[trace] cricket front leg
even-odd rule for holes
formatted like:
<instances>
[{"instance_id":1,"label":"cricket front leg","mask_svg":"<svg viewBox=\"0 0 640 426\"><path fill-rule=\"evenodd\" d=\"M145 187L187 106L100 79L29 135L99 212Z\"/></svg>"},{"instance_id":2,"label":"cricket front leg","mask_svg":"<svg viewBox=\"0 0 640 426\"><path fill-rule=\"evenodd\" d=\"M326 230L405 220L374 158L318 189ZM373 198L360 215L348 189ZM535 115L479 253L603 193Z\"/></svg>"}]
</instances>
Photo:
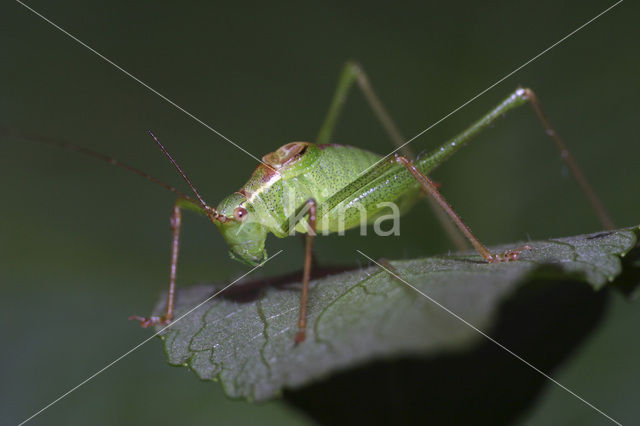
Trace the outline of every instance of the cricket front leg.
<instances>
[{"instance_id":1,"label":"cricket front leg","mask_svg":"<svg viewBox=\"0 0 640 426\"><path fill-rule=\"evenodd\" d=\"M158 325L167 325L173 320L174 314L174 304L176 283L180 233L182 218L181 209L178 201L174 206L170 222L172 232L171 255L170 269L169 286L168 290L165 314L161 316L139 317L141 316L130 316L128 320L138 320L143 328Z\"/></svg>"},{"instance_id":2,"label":"cricket front leg","mask_svg":"<svg viewBox=\"0 0 640 426\"><path fill-rule=\"evenodd\" d=\"M307 315L307 309L309 286L310 279L313 262L313 244L316 231L316 219L317 205L315 199L309 199L304 208L308 210L308 220L309 228L305 237L305 258L303 274L303 283L299 313L298 330L294 339L294 343L298 344L304 341L306 337Z\"/></svg>"},{"instance_id":3,"label":"cricket front leg","mask_svg":"<svg viewBox=\"0 0 640 426\"><path fill-rule=\"evenodd\" d=\"M415 166L413 162L407 158L396 154L393 158L393 161L404 166L420 184L426 193L428 193L445 212L484 259L486 262L493 263L504 262L517 260L521 251L531 249L526 245L514 250L509 250L499 254L492 254L474 235L468 226L462 220L439 192L435 184Z\"/></svg>"}]
</instances>

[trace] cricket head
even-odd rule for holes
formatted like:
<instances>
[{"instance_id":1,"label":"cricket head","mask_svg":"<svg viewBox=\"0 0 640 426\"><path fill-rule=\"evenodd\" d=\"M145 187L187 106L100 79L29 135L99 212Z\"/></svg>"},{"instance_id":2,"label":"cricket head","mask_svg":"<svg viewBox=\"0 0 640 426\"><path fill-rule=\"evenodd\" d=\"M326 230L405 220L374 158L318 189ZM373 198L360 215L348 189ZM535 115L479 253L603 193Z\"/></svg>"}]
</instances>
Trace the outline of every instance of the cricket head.
<instances>
[{"instance_id":1,"label":"cricket head","mask_svg":"<svg viewBox=\"0 0 640 426\"><path fill-rule=\"evenodd\" d=\"M128 166L123 167L149 179L180 195L180 199L188 205L195 206L197 210L209 217L209 219L217 225L231 249L231 257L244 262L252 266L256 266L266 260L267 256L264 247L267 233L266 229L259 221L255 220L253 208L247 201L247 197L240 193L235 193L222 200L217 208L213 208L206 203L186 174L153 133L148 131L165 155L174 166L192 190L196 200L146 174ZM98 157L113 164L114 160L98 154Z\"/></svg>"},{"instance_id":2,"label":"cricket head","mask_svg":"<svg viewBox=\"0 0 640 426\"><path fill-rule=\"evenodd\" d=\"M218 213L232 220L228 220L224 222L216 222L217 225L230 248L230 256L235 259L252 266L255 266L263 262L267 257L267 253L265 249L265 244L267 233L267 229L258 221L254 219L254 212L251 206L246 203L247 199L243 194L235 193L222 200L216 209Z\"/></svg>"}]
</instances>

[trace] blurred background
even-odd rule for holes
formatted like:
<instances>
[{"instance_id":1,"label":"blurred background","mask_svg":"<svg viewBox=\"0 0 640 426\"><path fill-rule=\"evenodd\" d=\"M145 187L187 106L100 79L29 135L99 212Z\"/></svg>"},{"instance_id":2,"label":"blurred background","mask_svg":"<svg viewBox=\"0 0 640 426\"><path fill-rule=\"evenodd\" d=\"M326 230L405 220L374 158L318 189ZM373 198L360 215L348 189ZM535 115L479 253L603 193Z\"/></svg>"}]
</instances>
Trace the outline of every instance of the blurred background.
<instances>
[{"instance_id":1,"label":"blurred background","mask_svg":"<svg viewBox=\"0 0 640 426\"><path fill-rule=\"evenodd\" d=\"M321 5L217 2L95 2L30 0L27 4L258 157L290 141L315 139L345 60L358 60L406 137L412 137L614 3L589 1L417 2L413 3L325 2ZM94 160L24 140L3 136L0 160L2 219L0 223L0 315L3 327L0 357L0 417L4 425L18 423L151 334L125 319L132 314L147 315L167 282L172 194L127 173ZM145 132L152 128L212 204L244 184L257 162L86 49L18 3L1 4L0 125L66 140L112 155L182 188L182 182ZM521 84L532 87L619 227L640 224L640 147L637 130L640 79L638 4L626 1L410 144L416 152L433 147L461 130ZM509 115L438 169L433 178L442 184L441 191L487 245L600 231L600 224L528 107ZM218 384L199 382L192 373L167 366L159 340L153 340L33 420L31 424L184 424L309 423L304 414L279 401L257 404L227 400ZM553 376L622 423L634 423L640 416L637 398L640 308L615 292L602 324ZM398 259L441 254L453 249L426 204L421 203L402 220L401 237L380 239L353 235L318 239L316 254L321 263L366 264L354 251L364 247L371 257ZM200 217L185 213L178 285L228 280L248 270L232 260L216 229ZM605 419L554 385L549 385L521 420L525 424L604 424ZM357 89L347 103L333 141L385 153L392 147ZM269 239L268 251L287 251L256 274L272 275L301 268L303 256L298 239Z\"/></svg>"}]
</instances>

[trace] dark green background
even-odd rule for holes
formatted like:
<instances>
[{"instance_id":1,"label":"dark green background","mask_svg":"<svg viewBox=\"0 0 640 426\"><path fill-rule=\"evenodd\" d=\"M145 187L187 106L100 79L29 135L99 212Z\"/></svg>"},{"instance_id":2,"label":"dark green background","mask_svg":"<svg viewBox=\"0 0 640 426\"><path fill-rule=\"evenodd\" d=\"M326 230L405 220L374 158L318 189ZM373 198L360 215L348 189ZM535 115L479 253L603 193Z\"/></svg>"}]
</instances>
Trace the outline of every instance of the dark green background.
<instances>
[{"instance_id":1,"label":"dark green background","mask_svg":"<svg viewBox=\"0 0 640 426\"><path fill-rule=\"evenodd\" d=\"M343 63L348 59L360 61L406 137L413 136L612 4L604 1L539 1L398 3L324 2L320 5L230 2L51 2L31 0L28 4L258 157L292 140L314 140ZM169 249L169 217L173 196L142 180L89 159L22 140L2 138L1 179L0 271L1 287L0 416L3 424L16 424L151 334L126 321L129 314L147 314L166 285ZM151 128L168 147L211 203L240 188L257 163L15 2L0 5L0 124L74 142L113 155L178 186L183 184L144 131ZM640 149L637 133L640 64L637 4L628 0L412 143L414 150L430 148L460 130L520 84L535 88L549 115L620 226L640 223ZM453 158L433 175L450 201L482 240L489 244L597 231L600 225L528 109L515 112ZM32 424L103 424L306 423L305 416L277 401L258 405L226 400L219 385L200 382L187 371L166 366L160 343L155 339L35 419ZM639 308L615 293L603 324L553 376L624 424L637 422L640 346L638 342ZM406 258L447 252L451 247L426 206L421 204L402 220L402 237L381 239L371 237L323 238L317 242L317 257L324 263L365 264L354 249L363 249L370 257ZM228 279L248 270L228 258L226 246L214 227L198 217L186 215L179 273L179 284ZM531 424L606 424L605 418L551 384L522 420ZM360 94L354 91L333 140L383 153L391 148ZM268 250L287 250L259 273L271 274L299 269L302 259L299 240L272 240Z\"/></svg>"}]
</instances>

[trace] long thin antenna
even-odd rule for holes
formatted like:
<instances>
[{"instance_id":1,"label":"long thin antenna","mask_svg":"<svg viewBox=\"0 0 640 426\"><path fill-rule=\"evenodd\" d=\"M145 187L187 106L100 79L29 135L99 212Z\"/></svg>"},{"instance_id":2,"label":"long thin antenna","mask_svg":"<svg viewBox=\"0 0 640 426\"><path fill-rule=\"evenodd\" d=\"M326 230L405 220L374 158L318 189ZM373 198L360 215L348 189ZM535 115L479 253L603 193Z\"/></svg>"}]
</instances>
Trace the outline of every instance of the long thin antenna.
<instances>
[{"instance_id":1,"label":"long thin antenna","mask_svg":"<svg viewBox=\"0 0 640 426\"><path fill-rule=\"evenodd\" d=\"M161 143L151 130L148 130L148 132L155 141L159 147L165 155L178 171L182 177L190 187L204 209L212 221L216 221L225 222L231 219L219 214L216 209L213 208L206 203L191 181L186 174Z\"/></svg>"},{"instance_id":2,"label":"long thin antenna","mask_svg":"<svg viewBox=\"0 0 640 426\"><path fill-rule=\"evenodd\" d=\"M196 202L193 198L188 196L178 189L143 171L127 164L123 163L112 157L92 150L87 148L64 141L54 139L36 134L8 128L0 126L0 134L13 135L20 138L60 148L70 151L79 153L102 161L121 168L144 178L168 190L189 201Z\"/></svg>"}]
</instances>

